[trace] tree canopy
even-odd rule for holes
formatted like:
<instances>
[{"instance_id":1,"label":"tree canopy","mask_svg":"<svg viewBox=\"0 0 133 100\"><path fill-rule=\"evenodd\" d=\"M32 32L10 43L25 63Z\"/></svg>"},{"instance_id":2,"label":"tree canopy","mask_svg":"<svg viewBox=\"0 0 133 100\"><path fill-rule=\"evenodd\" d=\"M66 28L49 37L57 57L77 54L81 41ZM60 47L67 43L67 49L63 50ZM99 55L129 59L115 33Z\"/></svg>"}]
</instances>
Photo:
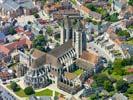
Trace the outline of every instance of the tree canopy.
<instances>
[{"instance_id":1,"label":"tree canopy","mask_svg":"<svg viewBox=\"0 0 133 100\"><path fill-rule=\"evenodd\" d=\"M109 92L113 91L114 89L113 84L109 81L105 81L104 84L104 89L108 91Z\"/></svg>"},{"instance_id":2,"label":"tree canopy","mask_svg":"<svg viewBox=\"0 0 133 100\"><path fill-rule=\"evenodd\" d=\"M12 83L11 81L10 87L14 92L18 91L20 89L17 83L13 81Z\"/></svg>"},{"instance_id":3,"label":"tree canopy","mask_svg":"<svg viewBox=\"0 0 133 100\"><path fill-rule=\"evenodd\" d=\"M33 47L38 49L42 51L45 51L44 45L45 47L47 43L47 41L43 35L41 34L42 35L38 35L33 41Z\"/></svg>"},{"instance_id":4,"label":"tree canopy","mask_svg":"<svg viewBox=\"0 0 133 100\"><path fill-rule=\"evenodd\" d=\"M119 91L123 93L127 91L128 87L129 87L127 82L123 80L118 80L116 83L116 87L117 91Z\"/></svg>"},{"instance_id":5,"label":"tree canopy","mask_svg":"<svg viewBox=\"0 0 133 100\"><path fill-rule=\"evenodd\" d=\"M104 19L106 19L106 21L114 22L118 21L118 15L120 14L116 13L113 13L115 14L110 15Z\"/></svg>"},{"instance_id":6,"label":"tree canopy","mask_svg":"<svg viewBox=\"0 0 133 100\"><path fill-rule=\"evenodd\" d=\"M128 88L127 93L129 94L133 94L133 87L129 87L131 88Z\"/></svg>"},{"instance_id":7,"label":"tree canopy","mask_svg":"<svg viewBox=\"0 0 133 100\"><path fill-rule=\"evenodd\" d=\"M8 33L12 35L13 35L17 33L14 27L12 26L10 26L8 30Z\"/></svg>"},{"instance_id":8,"label":"tree canopy","mask_svg":"<svg viewBox=\"0 0 133 100\"><path fill-rule=\"evenodd\" d=\"M35 92L31 86L30 87L26 87L24 90L25 94L27 95L31 95L35 93Z\"/></svg>"},{"instance_id":9,"label":"tree canopy","mask_svg":"<svg viewBox=\"0 0 133 100\"><path fill-rule=\"evenodd\" d=\"M88 2L85 6L91 10L92 11L96 11L98 9L92 4L88 4Z\"/></svg>"},{"instance_id":10,"label":"tree canopy","mask_svg":"<svg viewBox=\"0 0 133 100\"><path fill-rule=\"evenodd\" d=\"M51 27L49 25L46 30L46 33L51 36L53 31Z\"/></svg>"},{"instance_id":11,"label":"tree canopy","mask_svg":"<svg viewBox=\"0 0 133 100\"><path fill-rule=\"evenodd\" d=\"M118 29L120 30L117 30L116 34L119 36L125 36L127 38L131 37L130 36L129 32L126 30Z\"/></svg>"},{"instance_id":12,"label":"tree canopy","mask_svg":"<svg viewBox=\"0 0 133 100\"><path fill-rule=\"evenodd\" d=\"M129 5L133 6L133 0L129 0L128 3Z\"/></svg>"},{"instance_id":13,"label":"tree canopy","mask_svg":"<svg viewBox=\"0 0 133 100\"><path fill-rule=\"evenodd\" d=\"M109 80L110 79L106 76L108 75L102 74L96 74L98 75L94 75L94 78L96 82L97 86L103 86L105 84L103 84L105 80Z\"/></svg>"}]
</instances>

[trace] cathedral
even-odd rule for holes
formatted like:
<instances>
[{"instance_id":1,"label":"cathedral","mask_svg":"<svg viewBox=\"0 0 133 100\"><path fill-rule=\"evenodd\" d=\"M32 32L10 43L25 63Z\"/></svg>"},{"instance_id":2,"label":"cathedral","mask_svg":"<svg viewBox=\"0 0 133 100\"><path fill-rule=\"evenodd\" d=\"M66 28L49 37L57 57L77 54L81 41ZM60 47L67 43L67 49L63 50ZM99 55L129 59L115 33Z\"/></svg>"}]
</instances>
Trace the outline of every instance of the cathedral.
<instances>
[{"instance_id":1,"label":"cathedral","mask_svg":"<svg viewBox=\"0 0 133 100\"><path fill-rule=\"evenodd\" d=\"M85 49L86 51L86 39L85 32L82 27L81 22L82 17L80 16L64 16L63 26L61 32L61 44L60 46L55 48L49 52L47 53L42 52L36 49L31 50L29 54L26 54L22 52L20 52L20 59L24 59L20 61L22 61L26 62L29 70L27 72L24 76L25 78L24 83L29 86L33 86L35 88L40 88L45 87L54 81L55 85L56 83L61 90L62 86L67 85L66 82L67 79L69 83L68 85L70 85L73 87L67 87L71 89L69 90L72 94L81 89L82 87L82 83L78 77L72 73L70 73L76 69L76 67L75 63L76 59L80 58L80 56ZM72 27L74 26L72 24L73 19L76 20L78 27L77 29ZM72 76L76 76L71 79L68 79ZM65 81L60 81L63 80Z\"/></svg>"}]
</instances>

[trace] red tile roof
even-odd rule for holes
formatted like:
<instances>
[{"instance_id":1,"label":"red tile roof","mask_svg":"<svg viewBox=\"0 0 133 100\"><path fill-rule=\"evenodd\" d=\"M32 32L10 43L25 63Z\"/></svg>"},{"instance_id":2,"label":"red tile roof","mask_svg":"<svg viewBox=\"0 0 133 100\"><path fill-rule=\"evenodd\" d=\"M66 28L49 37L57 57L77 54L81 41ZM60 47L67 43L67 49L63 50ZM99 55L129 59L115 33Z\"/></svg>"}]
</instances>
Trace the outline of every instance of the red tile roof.
<instances>
[{"instance_id":1,"label":"red tile roof","mask_svg":"<svg viewBox=\"0 0 133 100\"><path fill-rule=\"evenodd\" d=\"M9 54L10 50L6 47L4 45L0 45L0 52L2 52L7 55Z\"/></svg>"},{"instance_id":2,"label":"red tile roof","mask_svg":"<svg viewBox=\"0 0 133 100\"><path fill-rule=\"evenodd\" d=\"M24 38L22 39L21 39L17 41L7 44L6 47L7 48L12 51L13 50L17 48L18 47L20 47L26 44L29 45L33 44L32 43L31 41L25 38Z\"/></svg>"},{"instance_id":3,"label":"red tile roof","mask_svg":"<svg viewBox=\"0 0 133 100\"><path fill-rule=\"evenodd\" d=\"M18 27L17 29L16 27L16 32L19 33L24 32L24 29L22 27Z\"/></svg>"},{"instance_id":4,"label":"red tile roof","mask_svg":"<svg viewBox=\"0 0 133 100\"><path fill-rule=\"evenodd\" d=\"M22 45L26 44L26 38L19 40L14 42L7 45L6 46L7 48L11 50L16 48L20 46L24 46Z\"/></svg>"},{"instance_id":5,"label":"red tile roof","mask_svg":"<svg viewBox=\"0 0 133 100\"><path fill-rule=\"evenodd\" d=\"M133 68L128 68L128 72L131 73L133 72Z\"/></svg>"},{"instance_id":6,"label":"red tile roof","mask_svg":"<svg viewBox=\"0 0 133 100\"><path fill-rule=\"evenodd\" d=\"M86 7L82 5L81 4L80 9L86 13L89 13L91 10Z\"/></svg>"},{"instance_id":7,"label":"red tile roof","mask_svg":"<svg viewBox=\"0 0 133 100\"><path fill-rule=\"evenodd\" d=\"M0 78L8 79L10 76L11 75L7 72L0 72Z\"/></svg>"}]
</instances>

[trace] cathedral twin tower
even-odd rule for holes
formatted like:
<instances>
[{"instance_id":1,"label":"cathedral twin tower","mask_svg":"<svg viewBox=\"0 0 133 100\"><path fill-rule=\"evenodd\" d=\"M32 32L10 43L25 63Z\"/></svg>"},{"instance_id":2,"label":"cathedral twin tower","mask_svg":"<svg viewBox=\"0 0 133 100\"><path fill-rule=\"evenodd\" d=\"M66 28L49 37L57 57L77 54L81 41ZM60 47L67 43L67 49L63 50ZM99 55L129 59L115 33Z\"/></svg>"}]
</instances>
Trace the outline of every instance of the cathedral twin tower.
<instances>
[{"instance_id":1,"label":"cathedral twin tower","mask_svg":"<svg viewBox=\"0 0 133 100\"><path fill-rule=\"evenodd\" d=\"M80 55L82 55L83 50L86 50L86 34L84 30L82 23L81 25L81 20L84 18L79 15L69 16L65 15L63 21L63 26L62 24L63 28L61 30L61 44L63 44L68 41L71 40L72 40L72 44L75 49L76 55L77 53L77 57L78 59Z\"/></svg>"}]
</instances>

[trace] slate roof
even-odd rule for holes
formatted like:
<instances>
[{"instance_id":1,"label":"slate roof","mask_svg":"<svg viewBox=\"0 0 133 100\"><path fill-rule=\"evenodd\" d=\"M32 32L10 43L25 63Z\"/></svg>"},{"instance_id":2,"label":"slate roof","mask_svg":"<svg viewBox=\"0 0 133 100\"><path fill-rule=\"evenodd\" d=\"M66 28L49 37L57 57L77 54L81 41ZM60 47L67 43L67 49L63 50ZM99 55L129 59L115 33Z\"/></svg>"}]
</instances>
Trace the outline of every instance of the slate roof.
<instances>
[{"instance_id":1,"label":"slate roof","mask_svg":"<svg viewBox=\"0 0 133 100\"><path fill-rule=\"evenodd\" d=\"M131 45L126 44L122 44L121 47L123 50L128 50L128 52L132 57L133 55L133 46Z\"/></svg>"},{"instance_id":2,"label":"slate roof","mask_svg":"<svg viewBox=\"0 0 133 100\"><path fill-rule=\"evenodd\" d=\"M25 2L21 3L20 2L20 6L21 6L25 8L30 9L34 8L34 4L33 6L32 0L25 0Z\"/></svg>"},{"instance_id":3,"label":"slate roof","mask_svg":"<svg viewBox=\"0 0 133 100\"><path fill-rule=\"evenodd\" d=\"M31 51L31 55L36 58L39 58L45 55L45 53L37 49L35 49Z\"/></svg>"},{"instance_id":4,"label":"slate roof","mask_svg":"<svg viewBox=\"0 0 133 100\"><path fill-rule=\"evenodd\" d=\"M0 7L3 8L8 11L16 10L20 7L19 6L16 2L14 2L11 0L5 0L1 5L0 3Z\"/></svg>"},{"instance_id":5,"label":"slate roof","mask_svg":"<svg viewBox=\"0 0 133 100\"><path fill-rule=\"evenodd\" d=\"M59 58L60 57L68 51L73 48L72 44L72 40L69 40L69 41L58 47L49 52L49 54L55 56L53 57Z\"/></svg>"},{"instance_id":6,"label":"slate roof","mask_svg":"<svg viewBox=\"0 0 133 100\"><path fill-rule=\"evenodd\" d=\"M2 38L2 40L6 38L4 37L6 37L4 33L0 33L0 41Z\"/></svg>"},{"instance_id":7,"label":"slate roof","mask_svg":"<svg viewBox=\"0 0 133 100\"><path fill-rule=\"evenodd\" d=\"M56 67L61 67L62 66L60 62L59 62L57 58L52 55L48 54L46 54L46 64L49 64Z\"/></svg>"},{"instance_id":8,"label":"slate roof","mask_svg":"<svg viewBox=\"0 0 133 100\"><path fill-rule=\"evenodd\" d=\"M77 66L82 67L82 69L87 70L89 69L90 70L94 69L94 65L88 62L81 59L78 59L75 61Z\"/></svg>"},{"instance_id":9,"label":"slate roof","mask_svg":"<svg viewBox=\"0 0 133 100\"><path fill-rule=\"evenodd\" d=\"M6 0L4 1L2 2L4 3L0 3L0 8L3 8L8 11L16 11L19 7L23 7L29 9L33 8L34 6L32 2L32 0L21 0L21 3L20 0L16 1L12 0ZM22 3L22 1L23 1L23 2Z\"/></svg>"}]
</instances>

